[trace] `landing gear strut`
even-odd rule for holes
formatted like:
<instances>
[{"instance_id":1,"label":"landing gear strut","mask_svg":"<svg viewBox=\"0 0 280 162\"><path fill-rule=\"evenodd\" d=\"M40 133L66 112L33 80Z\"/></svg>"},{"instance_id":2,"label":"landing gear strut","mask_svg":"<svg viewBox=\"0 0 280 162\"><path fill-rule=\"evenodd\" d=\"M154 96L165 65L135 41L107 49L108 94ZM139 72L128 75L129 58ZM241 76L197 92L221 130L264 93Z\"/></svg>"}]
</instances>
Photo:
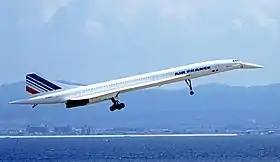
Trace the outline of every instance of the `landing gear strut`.
<instances>
[{"instance_id":1,"label":"landing gear strut","mask_svg":"<svg viewBox=\"0 0 280 162\"><path fill-rule=\"evenodd\" d=\"M189 79L188 79L184 81L188 84L190 91L190 95L194 95L194 93L191 80Z\"/></svg>"},{"instance_id":2,"label":"landing gear strut","mask_svg":"<svg viewBox=\"0 0 280 162\"><path fill-rule=\"evenodd\" d=\"M124 103L120 103L119 101L114 98L111 98L111 100L113 103L112 107L111 105L109 109L111 110L110 111L120 110L124 108L125 106L125 104Z\"/></svg>"}]
</instances>

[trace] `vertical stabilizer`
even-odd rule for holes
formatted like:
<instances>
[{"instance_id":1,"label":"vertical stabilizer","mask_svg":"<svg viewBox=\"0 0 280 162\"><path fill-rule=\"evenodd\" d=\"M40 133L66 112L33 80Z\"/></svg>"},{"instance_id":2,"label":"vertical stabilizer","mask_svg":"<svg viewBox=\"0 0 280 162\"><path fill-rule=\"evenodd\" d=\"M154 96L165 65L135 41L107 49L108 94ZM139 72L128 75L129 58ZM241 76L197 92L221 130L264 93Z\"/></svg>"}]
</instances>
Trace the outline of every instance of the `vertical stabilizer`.
<instances>
[{"instance_id":1,"label":"vertical stabilizer","mask_svg":"<svg viewBox=\"0 0 280 162\"><path fill-rule=\"evenodd\" d=\"M59 85L55 82L54 82L42 77L35 73L31 73L26 75L26 91L31 94L36 94L49 92L59 90L63 88L63 87Z\"/></svg>"}]
</instances>

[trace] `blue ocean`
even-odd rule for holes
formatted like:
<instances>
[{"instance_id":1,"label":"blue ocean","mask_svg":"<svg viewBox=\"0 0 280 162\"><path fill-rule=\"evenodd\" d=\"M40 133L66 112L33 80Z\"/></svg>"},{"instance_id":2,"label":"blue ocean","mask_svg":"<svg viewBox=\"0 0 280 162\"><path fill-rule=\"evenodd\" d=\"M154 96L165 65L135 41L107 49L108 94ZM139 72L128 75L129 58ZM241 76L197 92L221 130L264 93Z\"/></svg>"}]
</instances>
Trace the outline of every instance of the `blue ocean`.
<instances>
[{"instance_id":1,"label":"blue ocean","mask_svg":"<svg viewBox=\"0 0 280 162\"><path fill-rule=\"evenodd\" d=\"M105 138L41 138L19 139L12 139L6 138L0 139L0 157L1 161L87 161L171 161L197 161L201 162L208 161L212 162L225 161L238 162L245 161L260 162L280 161L280 136L248 136L226 137L139 137Z\"/></svg>"}]
</instances>

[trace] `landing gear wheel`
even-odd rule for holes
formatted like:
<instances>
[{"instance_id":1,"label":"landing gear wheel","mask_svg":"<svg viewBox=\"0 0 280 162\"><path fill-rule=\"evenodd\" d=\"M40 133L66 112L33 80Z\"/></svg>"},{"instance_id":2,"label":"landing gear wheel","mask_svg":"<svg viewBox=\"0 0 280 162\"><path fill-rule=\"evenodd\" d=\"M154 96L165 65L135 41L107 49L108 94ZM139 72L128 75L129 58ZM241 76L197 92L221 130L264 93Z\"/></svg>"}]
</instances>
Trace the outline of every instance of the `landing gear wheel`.
<instances>
[{"instance_id":1,"label":"landing gear wheel","mask_svg":"<svg viewBox=\"0 0 280 162\"><path fill-rule=\"evenodd\" d=\"M124 108L125 106L125 104L124 103L120 103L119 101L114 98L111 98L111 100L113 103L112 107L111 105L109 109L111 110L110 111L120 110Z\"/></svg>"},{"instance_id":2,"label":"landing gear wheel","mask_svg":"<svg viewBox=\"0 0 280 162\"><path fill-rule=\"evenodd\" d=\"M115 105L111 105L113 106L110 106L109 110L110 108L110 111L115 111L116 110L116 106Z\"/></svg>"},{"instance_id":3,"label":"landing gear wheel","mask_svg":"<svg viewBox=\"0 0 280 162\"><path fill-rule=\"evenodd\" d=\"M124 108L125 106L125 104L123 103L121 103L118 105L119 109L119 110Z\"/></svg>"},{"instance_id":4,"label":"landing gear wheel","mask_svg":"<svg viewBox=\"0 0 280 162\"><path fill-rule=\"evenodd\" d=\"M194 95L194 91L190 91L190 95Z\"/></svg>"},{"instance_id":5,"label":"landing gear wheel","mask_svg":"<svg viewBox=\"0 0 280 162\"><path fill-rule=\"evenodd\" d=\"M123 103L118 103L120 104L116 104L115 106L117 110L120 110L124 108L125 106L125 104Z\"/></svg>"}]
</instances>

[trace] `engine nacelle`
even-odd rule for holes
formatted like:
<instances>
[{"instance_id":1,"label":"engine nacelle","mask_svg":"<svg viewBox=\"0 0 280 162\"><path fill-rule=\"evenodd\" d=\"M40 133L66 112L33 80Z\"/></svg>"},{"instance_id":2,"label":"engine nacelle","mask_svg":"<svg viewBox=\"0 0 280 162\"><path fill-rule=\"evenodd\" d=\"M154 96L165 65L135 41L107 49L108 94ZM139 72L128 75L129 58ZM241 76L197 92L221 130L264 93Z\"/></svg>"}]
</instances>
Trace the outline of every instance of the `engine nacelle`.
<instances>
[{"instance_id":1,"label":"engine nacelle","mask_svg":"<svg viewBox=\"0 0 280 162\"><path fill-rule=\"evenodd\" d=\"M66 104L66 108L71 108L80 106L84 106L88 104L89 103L89 99L85 99L83 100L69 100L64 104Z\"/></svg>"}]
</instances>

